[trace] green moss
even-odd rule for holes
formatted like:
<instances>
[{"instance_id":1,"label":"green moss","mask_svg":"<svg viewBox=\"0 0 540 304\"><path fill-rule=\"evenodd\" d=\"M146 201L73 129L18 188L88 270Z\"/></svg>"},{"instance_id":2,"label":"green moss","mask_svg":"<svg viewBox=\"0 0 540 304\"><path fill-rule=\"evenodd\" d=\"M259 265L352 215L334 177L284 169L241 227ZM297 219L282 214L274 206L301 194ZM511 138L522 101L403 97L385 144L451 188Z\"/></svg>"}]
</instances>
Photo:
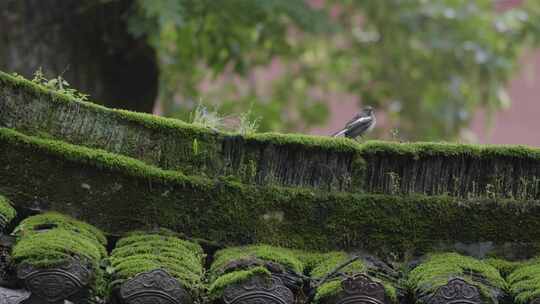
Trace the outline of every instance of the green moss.
<instances>
[{"instance_id":1,"label":"green moss","mask_svg":"<svg viewBox=\"0 0 540 304\"><path fill-rule=\"evenodd\" d=\"M180 121L145 114L107 108L90 103L77 101L69 97L48 90L31 82L0 73L0 93L9 96L5 100L5 124L24 133L58 139L81 145L100 148L137 159L142 162L165 169L190 174L213 177L228 176L244 183L289 186L297 186L355 192L369 191L374 192L430 192L435 191L429 186L403 185L407 183L415 184L414 179L406 179L402 176L396 175L402 182L403 189L397 187L391 191L385 188L385 177L379 179L368 173L379 170L381 174L392 166L402 166L402 173L418 170L435 157L452 157L442 161L460 165L454 158L486 160L496 165L485 164L491 168L501 168L510 161L520 166L519 160L539 160L540 149L520 146L485 146L442 143L397 143L376 141L359 144L349 139L287 134L264 133L244 136L223 132L218 132ZM442 180L436 190L438 194L451 193L462 196L481 195L528 197L536 195L539 186L535 173L527 171L519 187L512 187L518 182L507 176L498 176L505 173L504 169L495 169L489 176L489 181L480 177L474 177L477 186L472 190L461 183L453 183ZM379 159L397 159L374 168L375 161L364 161L375 156ZM461 170L450 170L449 179L463 180ZM80 118L84 123L75 128L70 120ZM301 164L291 170L282 170L293 162ZM420 162L419 166L408 166L416 160ZM326 162L327 166L320 167L320 162ZM524 167L535 167L533 163ZM514 189L508 193L506 187ZM499 159L509 156L513 159Z\"/></svg>"},{"instance_id":2,"label":"green moss","mask_svg":"<svg viewBox=\"0 0 540 304\"><path fill-rule=\"evenodd\" d=\"M450 279L458 277L477 287L485 298L493 300L494 295L491 292L490 287L494 287L500 290L505 290L507 286L505 281L501 276L498 270L487 263L470 257L460 255L456 253L440 253L429 255L423 263L412 270L409 275L407 284L416 290L417 293L429 293L433 292L438 288L448 283Z\"/></svg>"},{"instance_id":3,"label":"green moss","mask_svg":"<svg viewBox=\"0 0 540 304\"><path fill-rule=\"evenodd\" d=\"M43 232L25 235L19 240L13 249L13 258L16 263L20 263L25 262L38 267L54 267L60 265L74 256L92 261L94 265L106 255L104 248L100 246L90 239L83 237L77 233L70 230L60 229L51 229Z\"/></svg>"},{"instance_id":4,"label":"green moss","mask_svg":"<svg viewBox=\"0 0 540 304\"><path fill-rule=\"evenodd\" d=\"M199 292L202 287L202 283L203 269L202 265L204 256L202 249L198 244L179 239L173 232L166 230L158 230L160 231L145 232L141 231L133 232L118 241L115 249L111 252L110 263L113 269L114 277L114 284L120 283L133 277L140 273L162 268L172 276L180 281L187 289L193 293Z\"/></svg>"},{"instance_id":5,"label":"green moss","mask_svg":"<svg viewBox=\"0 0 540 304\"><path fill-rule=\"evenodd\" d=\"M104 246L106 240L102 232L96 228L85 223L57 213L45 213L27 218L18 225L14 232L17 237L17 241L12 251L13 260L17 264L27 263L39 268L46 268L57 267L76 259L84 265L88 265L94 274L92 289L103 297L103 273L100 267L100 261L105 258L107 254Z\"/></svg>"},{"instance_id":6,"label":"green moss","mask_svg":"<svg viewBox=\"0 0 540 304\"><path fill-rule=\"evenodd\" d=\"M16 211L12 206L11 202L5 197L1 195L0 196L0 226L1 226L10 222L14 219L16 215Z\"/></svg>"},{"instance_id":7,"label":"green moss","mask_svg":"<svg viewBox=\"0 0 540 304\"><path fill-rule=\"evenodd\" d=\"M27 218L20 223L13 232L14 235L19 236L24 236L37 233L41 233L40 230L45 229L61 229L74 232L74 233L79 234L87 238L92 239L103 245L107 245L107 241L104 235L100 230L93 226L81 221L79 221L71 217L55 212L48 212Z\"/></svg>"},{"instance_id":8,"label":"green moss","mask_svg":"<svg viewBox=\"0 0 540 304\"><path fill-rule=\"evenodd\" d=\"M283 247L316 250L326 250L363 248L375 253L411 251L420 254L430 250L440 242L452 243L457 241L467 243L489 240L499 244L506 242L540 242L540 223L536 216L540 210L540 201L530 201L490 199L466 200L444 196L357 194L309 189L246 185L226 179L214 179L183 175L179 172L163 170L132 159L107 152L23 135L8 129L0 129L0 144L5 148L0 150L0 166L12 168L1 172L0 190L22 208L29 207L33 197L47 197L50 209L78 216L111 233L117 233L158 225L196 237L230 245L265 243ZM85 184L91 186L90 190L80 187Z\"/></svg>"},{"instance_id":9,"label":"green moss","mask_svg":"<svg viewBox=\"0 0 540 304\"><path fill-rule=\"evenodd\" d=\"M510 261L498 258L489 258L484 260L484 262L496 268L501 274L504 278L505 278L516 269L522 265L524 263L521 261Z\"/></svg>"},{"instance_id":10,"label":"green moss","mask_svg":"<svg viewBox=\"0 0 540 304\"><path fill-rule=\"evenodd\" d=\"M297 273L302 273L304 268L302 262L295 256L294 252L288 249L266 245L251 245L253 246L238 247L234 247L221 250L216 253L211 267L210 272L216 272L220 270L229 263L237 260L248 259L257 259L279 263L284 266Z\"/></svg>"},{"instance_id":11,"label":"green moss","mask_svg":"<svg viewBox=\"0 0 540 304\"><path fill-rule=\"evenodd\" d=\"M161 229L158 231L153 232L149 231L134 231L127 233L125 237L121 238L116 244L117 249L125 248L133 248L127 245L139 246L143 244L148 244L152 245L155 243L161 247L159 248L167 248L172 247L181 250L187 250L196 253L197 256L203 256L203 251L200 245L194 242L181 239L179 234L167 229Z\"/></svg>"},{"instance_id":12,"label":"green moss","mask_svg":"<svg viewBox=\"0 0 540 304\"><path fill-rule=\"evenodd\" d=\"M113 115L124 120L137 123L149 128L160 130L173 129L189 135L201 135L213 137L217 135L224 136L240 136L236 134L225 132L217 132L208 128L202 127L195 124L190 124L179 120L141 113L117 109L111 109L89 102L80 101L70 97L51 90L27 80L15 77L6 73L0 71L0 86L22 89L37 96L44 96L53 102L62 103L70 103L79 104L80 106L102 114ZM275 144L280 145L299 145L321 149L333 149L337 151L354 151L358 150L358 145L355 141L347 139L295 134L287 134L269 133L257 134L245 135L246 139L258 142Z\"/></svg>"},{"instance_id":13,"label":"green moss","mask_svg":"<svg viewBox=\"0 0 540 304\"><path fill-rule=\"evenodd\" d=\"M293 134L265 133L257 133L244 136L244 139L280 145L298 145L320 149L328 149L336 151L361 151L365 153L392 153L404 155L457 155L461 154L481 156L506 156L522 158L540 159L540 149L523 146L495 146L446 143L442 142L438 143L402 143L375 141L371 141L361 144L349 139ZM178 120L141 113L132 112L124 110L111 109L92 103L79 101L66 95L55 92L27 80L0 72L0 86L24 90L37 96L44 96L57 103L75 103L100 113L116 116L127 121L135 122L156 130L172 129L179 130L185 130L186 134L203 134L209 136L217 135L215 131ZM218 134L226 135L230 133L222 132Z\"/></svg>"},{"instance_id":14,"label":"green moss","mask_svg":"<svg viewBox=\"0 0 540 304\"><path fill-rule=\"evenodd\" d=\"M522 264L514 269L507 278L510 289L511 295L513 295L516 303L523 304L530 303L534 300L540 297L540 259L533 259L533 260L521 263Z\"/></svg>"},{"instance_id":15,"label":"green moss","mask_svg":"<svg viewBox=\"0 0 540 304\"><path fill-rule=\"evenodd\" d=\"M303 272L304 266L297 256L298 251L267 245L250 245L252 246L234 247L219 250L214 256L214 260L209 271L209 279L210 283L209 292L211 299L216 299L220 297L224 289L230 285L242 282L256 275L270 276L270 271L260 264L248 264L247 270L245 267L238 269L226 269L227 265L232 262L240 262L267 261L277 263L299 274Z\"/></svg>"},{"instance_id":16,"label":"green moss","mask_svg":"<svg viewBox=\"0 0 540 304\"><path fill-rule=\"evenodd\" d=\"M332 280L323 284L318 288L314 298L314 303L319 303L323 300L338 295L342 291L341 280ZM391 303L398 303L397 289L390 283L371 277L373 281L381 283L384 287L385 293Z\"/></svg>"},{"instance_id":17,"label":"green moss","mask_svg":"<svg viewBox=\"0 0 540 304\"><path fill-rule=\"evenodd\" d=\"M27 136L13 130L4 128L0 128L0 139L11 145L37 148L48 154L59 156L67 160L87 163L112 170L130 174L140 177L147 177L151 176L166 181L187 182L187 177L178 171L172 171L164 170L148 165L141 161L135 159L98 149L94 149L70 144L54 140ZM204 184L204 179L195 177L190 177L189 182Z\"/></svg>"},{"instance_id":18,"label":"green moss","mask_svg":"<svg viewBox=\"0 0 540 304\"><path fill-rule=\"evenodd\" d=\"M255 267L248 270L244 270L236 271L229 273L223 275L214 280L210 286L208 292L210 299L214 300L220 298L225 288L231 285L241 283L255 276L261 276L270 277L271 273L264 267Z\"/></svg>"},{"instance_id":19,"label":"green moss","mask_svg":"<svg viewBox=\"0 0 540 304\"><path fill-rule=\"evenodd\" d=\"M338 294L342 289L340 280L335 280L325 283L318 288L314 298L314 303L320 303L320 301L326 298L334 296Z\"/></svg>"},{"instance_id":20,"label":"green moss","mask_svg":"<svg viewBox=\"0 0 540 304\"><path fill-rule=\"evenodd\" d=\"M316 261L312 262L317 265L310 271L310 276L318 279L323 277L327 274L335 269L340 265L348 261L352 257L348 254L343 252L331 252L329 253L321 254L317 254ZM360 273L366 271L366 266L361 259L359 259L349 264L345 267L339 271L346 274Z\"/></svg>"},{"instance_id":21,"label":"green moss","mask_svg":"<svg viewBox=\"0 0 540 304\"><path fill-rule=\"evenodd\" d=\"M344 252L331 252L327 253L314 253L310 255L304 255L304 260L311 267L310 276L315 279L321 279L352 258L352 256ZM341 283L342 281L342 277L336 277L319 286L314 299L315 303L319 303L323 299L337 295L342 289ZM359 273L367 273L369 267L361 257L339 270L340 273L351 275ZM370 275L371 279L382 284L384 287L387 296L392 303L397 303L397 293L395 287L389 282L382 280ZM371 272L377 272L376 270Z\"/></svg>"},{"instance_id":22,"label":"green moss","mask_svg":"<svg viewBox=\"0 0 540 304\"><path fill-rule=\"evenodd\" d=\"M398 155L418 157L429 156L456 156L493 157L510 157L540 160L540 149L526 146L516 145L488 145L460 144L440 142L426 142L402 143L379 141L369 141L361 146L361 150L362 154L376 154L380 153Z\"/></svg>"}]
</instances>

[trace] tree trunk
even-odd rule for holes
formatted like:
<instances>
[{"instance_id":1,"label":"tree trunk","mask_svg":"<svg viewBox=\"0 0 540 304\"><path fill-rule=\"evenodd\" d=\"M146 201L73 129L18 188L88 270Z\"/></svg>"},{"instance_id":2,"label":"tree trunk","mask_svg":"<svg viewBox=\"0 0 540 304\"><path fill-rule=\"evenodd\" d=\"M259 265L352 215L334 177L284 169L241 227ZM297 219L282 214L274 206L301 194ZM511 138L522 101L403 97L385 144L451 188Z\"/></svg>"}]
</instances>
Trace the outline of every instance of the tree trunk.
<instances>
[{"instance_id":1,"label":"tree trunk","mask_svg":"<svg viewBox=\"0 0 540 304\"><path fill-rule=\"evenodd\" d=\"M21 0L5 0L0 2L0 69L10 72L15 72L31 79L32 73L42 66L45 75L50 78L61 75L70 83L71 87L91 95L91 99L112 107L147 112L152 111L157 92L158 82L158 72L155 53L143 39L136 40L127 32L126 16L133 0L105 1Z\"/></svg>"}]
</instances>

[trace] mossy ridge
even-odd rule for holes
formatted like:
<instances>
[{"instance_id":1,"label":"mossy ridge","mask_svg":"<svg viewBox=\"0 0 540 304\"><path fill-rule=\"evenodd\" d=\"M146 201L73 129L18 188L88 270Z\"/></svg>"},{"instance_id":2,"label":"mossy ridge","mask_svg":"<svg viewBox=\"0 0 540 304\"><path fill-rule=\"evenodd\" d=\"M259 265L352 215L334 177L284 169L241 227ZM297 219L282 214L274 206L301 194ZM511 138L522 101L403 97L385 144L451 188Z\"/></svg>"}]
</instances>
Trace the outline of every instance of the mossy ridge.
<instances>
[{"instance_id":1,"label":"mossy ridge","mask_svg":"<svg viewBox=\"0 0 540 304\"><path fill-rule=\"evenodd\" d=\"M309 273L312 278L317 279L321 279L333 271L340 266L349 261L353 257L349 254L344 252L331 252L327 253L314 253L308 258L313 266ZM318 287L314 299L314 303L319 303L323 300L337 295L342 289L341 283L343 278L339 276L329 280ZM370 267L369 263L366 263L360 256L359 258L339 270L339 273L341 273L349 275L361 273L367 274ZM382 284L389 299L392 303L397 303L397 292L393 284L370 274L370 278L374 281Z\"/></svg>"},{"instance_id":2,"label":"mossy ridge","mask_svg":"<svg viewBox=\"0 0 540 304\"><path fill-rule=\"evenodd\" d=\"M53 91L44 95L31 89L36 84L28 83L30 89L12 89L11 82L24 82L5 74L5 86L0 86L0 94L7 96L0 105L0 124L33 135L56 138L76 144L103 149L115 153L135 158L142 162L167 170L179 171L183 173L213 177L223 177L249 184L315 188L359 193L363 192L380 193L424 193L434 195L450 195L462 197L503 197L527 200L540 198L540 171L536 170L538 161L538 149L519 146L484 146L443 143L409 143L369 142L363 145L347 139L320 138L300 135L260 134L245 136L216 132L181 122L149 115L111 109L72 100L64 96L65 102L48 101L59 97ZM480 175L463 172L485 172ZM514 174L521 175L521 179L514 179ZM81 123L72 124L74 120Z\"/></svg>"},{"instance_id":3,"label":"mossy ridge","mask_svg":"<svg viewBox=\"0 0 540 304\"><path fill-rule=\"evenodd\" d=\"M165 181L182 183L187 182L200 185L208 184L210 181L201 177L193 176L188 179L185 175L177 171L163 170L132 158L108 152L104 150L89 148L75 145L55 140L39 138L40 137L27 136L19 132L5 128L0 128L0 140L10 145L36 149L40 149L42 152L71 161L87 163L95 166L144 178L151 177Z\"/></svg>"},{"instance_id":4,"label":"mossy ridge","mask_svg":"<svg viewBox=\"0 0 540 304\"><path fill-rule=\"evenodd\" d=\"M467 144L461 144L442 142L425 142L403 143L380 141L369 141L361 145L361 154L375 154L380 153L418 157L429 156L461 156L459 155L478 157L504 157L523 158L536 160L540 160L540 149L522 145L489 145Z\"/></svg>"},{"instance_id":5,"label":"mossy ridge","mask_svg":"<svg viewBox=\"0 0 540 304\"><path fill-rule=\"evenodd\" d=\"M103 149L116 153L136 158L149 164L168 170L176 170L191 174L202 174L210 176L229 175L244 182L253 183L282 183L286 185L290 182L308 186L318 187L319 183L328 188L352 188L351 179L348 164L352 155L358 152L358 144L352 140L303 135L261 134L246 136L224 132L219 132L172 119L157 117L151 115L107 108L86 102L81 102L48 90L28 81L14 78L6 74L0 74L0 94L7 96L2 104L4 115L0 115L3 125L28 134L55 138L76 144ZM295 163L279 157L272 158L281 151L288 157L305 164L294 169L294 174L280 168ZM325 160L340 173L334 174L319 166L320 162ZM74 120L81 122L76 127L70 122Z\"/></svg>"},{"instance_id":6,"label":"mossy ridge","mask_svg":"<svg viewBox=\"0 0 540 304\"><path fill-rule=\"evenodd\" d=\"M11 201L9 200L5 197L1 195L0 196L0 230L2 225L3 224L7 224L13 220L14 219L16 215L16 211L13 207Z\"/></svg>"},{"instance_id":7,"label":"mossy ridge","mask_svg":"<svg viewBox=\"0 0 540 304\"><path fill-rule=\"evenodd\" d=\"M407 281L407 285L414 290L414 293L418 295L426 295L434 292L440 287L447 284L450 279L455 278L460 278L477 287L483 297L492 303L497 303L496 299L497 295L493 293L493 288L500 290L507 290L507 283L502 277L497 269L487 263L477 259L455 253L434 253L427 256L423 262L409 273Z\"/></svg>"},{"instance_id":8,"label":"mossy ridge","mask_svg":"<svg viewBox=\"0 0 540 304\"><path fill-rule=\"evenodd\" d=\"M462 200L446 196L354 194L301 188L265 187L242 184L224 179L216 180L186 176L176 172L165 171L128 158L97 150L86 153L87 148L26 136L10 129L0 129L0 143L5 148L0 150L0 166L10 166L10 170L1 171L0 189L21 207L27 207L31 197L46 197L51 209L80 217L107 231L118 233L158 224L193 237L203 238L229 245L265 243L286 247L314 250L326 250L363 248L382 256L388 252L402 252L413 249L418 253L424 253L441 241L469 243L488 240L501 244L505 242L534 242L540 240L539 202L494 199ZM92 186L91 192L83 189L74 195L74 190L88 183ZM279 218L264 216L279 213ZM458 223L462 229L455 231Z\"/></svg>"},{"instance_id":9,"label":"mossy ridge","mask_svg":"<svg viewBox=\"0 0 540 304\"><path fill-rule=\"evenodd\" d=\"M203 253L202 249L198 244L176 238L173 232L165 230L148 232L140 231L130 233L125 237L118 241L116 247L112 252L110 258L110 262L113 269L114 285L132 278L138 274L156 269L162 269L178 280L193 294L198 294L202 287L203 265Z\"/></svg>"},{"instance_id":10,"label":"mossy ridge","mask_svg":"<svg viewBox=\"0 0 540 304\"><path fill-rule=\"evenodd\" d=\"M3 87L9 87L17 89L23 88L27 94L31 94L36 97L44 96L53 102L60 103L73 103L82 105L91 109L105 114L110 113L114 113L127 120L143 123L148 127L159 129L165 128L180 129L187 129L192 132L208 133L208 129L196 126L196 125L186 123L180 120L162 117L149 114L117 109L113 109L91 102L81 101L69 96L53 90L51 90L29 80L19 77L15 77L7 73L0 71L0 85Z\"/></svg>"},{"instance_id":11,"label":"mossy ridge","mask_svg":"<svg viewBox=\"0 0 540 304\"><path fill-rule=\"evenodd\" d=\"M67 103L76 103L101 113L114 115L122 119L133 122L142 124L147 127L158 130L171 129L181 131L186 135L191 135L195 134L209 136L241 136L237 133L222 131L217 132L211 129L188 123L177 119L169 118L143 113L119 109L108 108L98 104L90 102L80 101L74 98L46 88L31 81L12 76L7 73L0 71L0 85L15 88L23 88L28 92L37 96L44 95L54 102ZM355 141L341 138L334 138L323 136L319 136L299 134L261 133L253 133L243 137L247 139L266 143L266 142L278 145L286 145L291 144L320 149L330 149L338 151L356 151L359 149L358 145Z\"/></svg>"},{"instance_id":12,"label":"mossy ridge","mask_svg":"<svg viewBox=\"0 0 540 304\"><path fill-rule=\"evenodd\" d=\"M531 260L522 262L508 275L507 280L511 294L514 298L516 303L523 304L532 303L532 301L540 297L540 258L536 258Z\"/></svg>"},{"instance_id":13,"label":"mossy ridge","mask_svg":"<svg viewBox=\"0 0 540 304\"><path fill-rule=\"evenodd\" d=\"M458 144L442 142L431 142L403 143L376 141L369 141L364 144L359 144L352 140L322 136L315 136L295 134L265 133L257 133L244 136L245 138L263 142L269 142L280 145L295 144L321 149L329 149L339 151L361 151L365 153L371 153L388 152L400 154L429 155L439 154L444 155L450 155L465 154L483 156L505 156L540 159L540 149L519 145L492 145ZM28 80L13 76L0 70L0 85L13 88L22 88L36 96L44 95L55 102L72 103L80 104L102 113L113 113L126 120L143 124L148 127L160 130L165 129L185 130L190 134L195 133L214 136L216 132L209 129L175 119L161 117L149 114L109 108L90 102L79 101L69 96L50 90ZM238 136L238 134L223 132L217 134Z\"/></svg>"},{"instance_id":14,"label":"mossy ridge","mask_svg":"<svg viewBox=\"0 0 540 304\"><path fill-rule=\"evenodd\" d=\"M101 148L116 153L136 158L148 164L168 170L180 171L186 174L199 174L213 177L226 176L244 183L269 185L296 186L355 192L395 193L387 184L396 182L387 180L387 175L394 174L407 183L397 183L399 192L409 192L458 195L465 198L469 195L482 196L493 195L526 199L537 199L540 192L540 178L534 169L524 169L537 165L520 163L538 161L539 149L521 146L486 146L443 143L410 143L370 142L359 144L351 140L286 134L257 134L246 136L216 132L179 121L139 113L110 109L88 103L81 103L64 96L63 108L54 110L59 119L76 113L84 108L100 117L89 118L83 115L81 124L69 136L63 133L66 126L52 131L47 135L43 130L49 129L37 123L27 126L9 121L5 125L29 134L54 137L77 144ZM417 167L389 165L379 172L375 180L368 177L379 167L367 161L368 173L362 157L377 155L390 155L397 156L407 156L396 162L403 165L409 163L407 158L420 159L420 165L430 165L433 158L458 158L467 164L451 166L437 183L440 187L415 182L408 175L415 175ZM460 172L472 160L483 159L485 167L494 168L488 175L490 180L475 176L472 185ZM9 83L28 82L30 95L42 96L45 90L48 99L61 98L43 88L37 93L30 89L36 84L4 74L5 88L13 88ZM35 110L27 116L37 115L45 126L56 119L40 113L45 109ZM506 173L509 165L521 170L524 179L516 180ZM113 131L104 131L102 127L92 127L97 120L106 126L105 119L116 126ZM97 138L84 134L83 127L88 127L89 131L104 132L104 136ZM294 166L295 161L283 161L281 151L303 165ZM6 114L10 121L21 115ZM19 108L16 102L10 101L9 107ZM320 162L332 163L326 167L321 167ZM445 164L453 161L444 159Z\"/></svg>"}]
</instances>

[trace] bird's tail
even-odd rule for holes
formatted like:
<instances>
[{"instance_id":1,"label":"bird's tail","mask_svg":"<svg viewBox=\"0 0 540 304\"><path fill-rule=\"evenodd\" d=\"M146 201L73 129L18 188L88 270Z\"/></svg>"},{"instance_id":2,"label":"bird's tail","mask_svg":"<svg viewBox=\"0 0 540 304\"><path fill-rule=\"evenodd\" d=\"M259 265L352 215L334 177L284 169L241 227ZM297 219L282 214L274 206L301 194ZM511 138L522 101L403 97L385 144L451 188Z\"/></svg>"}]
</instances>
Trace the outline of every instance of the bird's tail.
<instances>
[{"instance_id":1,"label":"bird's tail","mask_svg":"<svg viewBox=\"0 0 540 304\"><path fill-rule=\"evenodd\" d=\"M332 137L336 137L343 136L347 130L347 128L343 129L331 135Z\"/></svg>"}]
</instances>

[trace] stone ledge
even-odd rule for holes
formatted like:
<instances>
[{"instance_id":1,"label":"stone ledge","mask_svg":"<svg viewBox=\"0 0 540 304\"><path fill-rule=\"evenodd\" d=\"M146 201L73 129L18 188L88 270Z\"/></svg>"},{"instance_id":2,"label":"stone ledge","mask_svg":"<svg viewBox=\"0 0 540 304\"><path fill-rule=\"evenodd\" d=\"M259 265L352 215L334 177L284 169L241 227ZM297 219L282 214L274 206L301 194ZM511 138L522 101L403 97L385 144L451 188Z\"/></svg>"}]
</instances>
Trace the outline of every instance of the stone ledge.
<instances>
[{"instance_id":1,"label":"stone ledge","mask_svg":"<svg viewBox=\"0 0 540 304\"><path fill-rule=\"evenodd\" d=\"M74 144L96 148L137 159L147 164L166 170L174 170L190 175L200 175L212 178L225 177L247 184L316 188L320 190L398 194L417 193L431 195L449 195L464 198L479 197L508 198L527 200L540 198L540 149L517 146L487 146L433 143L407 143L369 142L362 145L350 140L291 134L287 135L266 133L245 136L214 131L175 120L144 114L106 108L91 103L75 101L66 96L47 90L29 81L0 72L0 126L11 128L30 135L56 139Z\"/></svg>"},{"instance_id":2,"label":"stone ledge","mask_svg":"<svg viewBox=\"0 0 540 304\"><path fill-rule=\"evenodd\" d=\"M156 225L197 237L225 244L247 244L260 242L302 249L364 249L383 254L390 252L424 252L441 244L491 242L495 244L518 243L533 245L540 241L540 202L493 199L469 200L440 196L355 194L275 187L262 187L242 184L224 179L215 180L186 176L174 171L165 171L128 158L106 152L28 136L6 129L0 129L0 191L12 200L17 208L55 210L85 220L110 233L120 233Z\"/></svg>"}]
</instances>

